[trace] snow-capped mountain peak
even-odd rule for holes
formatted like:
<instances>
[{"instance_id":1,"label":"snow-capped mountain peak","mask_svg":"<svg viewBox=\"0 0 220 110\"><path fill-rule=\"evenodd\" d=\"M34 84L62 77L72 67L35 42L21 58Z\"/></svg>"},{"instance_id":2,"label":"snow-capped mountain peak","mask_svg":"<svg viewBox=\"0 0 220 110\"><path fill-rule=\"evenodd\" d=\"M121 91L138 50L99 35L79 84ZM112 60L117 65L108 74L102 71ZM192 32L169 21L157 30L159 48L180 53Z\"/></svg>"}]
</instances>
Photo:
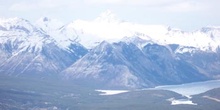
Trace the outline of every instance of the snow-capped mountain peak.
<instances>
[{"instance_id":1,"label":"snow-capped mountain peak","mask_svg":"<svg viewBox=\"0 0 220 110\"><path fill-rule=\"evenodd\" d=\"M36 26L40 28L48 34L53 33L51 32L56 31L64 25L65 24L60 21L56 19L52 19L47 17L41 17L41 18L37 20L35 24L36 24Z\"/></svg>"},{"instance_id":2,"label":"snow-capped mountain peak","mask_svg":"<svg viewBox=\"0 0 220 110\"><path fill-rule=\"evenodd\" d=\"M4 18L0 18L0 23L3 24L7 23L10 24L18 24L22 22L29 22L29 21L22 18L15 17L13 18L7 18L9 19Z\"/></svg>"},{"instance_id":3,"label":"snow-capped mountain peak","mask_svg":"<svg viewBox=\"0 0 220 110\"><path fill-rule=\"evenodd\" d=\"M36 28L40 30L50 36L54 38L56 42L64 48L67 48L72 42L76 42L81 44L87 48L90 49L96 46L101 42L105 40L109 42L117 42L126 37L130 38L131 37L138 37L149 42L157 43L162 45L173 44L177 44L183 46L191 46L204 51L208 50L215 51L219 47L220 41L220 27L205 27L200 30L191 32L186 32L168 26L158 25L146 25L128 22L123 21L118 19L115 14L114 14L109 10L105 11L107 12L102 13L99 17L94 20L89 21L81 20L76 20L70 23L65 25L58 20L45 17L40 18L36 23L36 26L31 25L28 21L23 19L17 18L8 19L4 20L0 19L0 30L9 30L14 28L29 32L33 32ZM4 36L6 32L4 32Z\"/></svg>"},{"instance_id":4,"label":"snow-capped mountain peak","mask_svg":"<svg viewBox=\"0 0 220 110\"><path fill-rule=\"evenodd\" d=\"M128 22L122 22L118 18L117 19L115 14L112 14L112 12L108 10L102 14L96 19L92 21L78 20L74 21L68 25L63 28L66 28L77 35L81 44L88 48L92 48L97 45L97 41L99 43L105 40L109 42L117 42L121 40L122 38L127 37L132 37L136 36L141 38L142 39L163 45L172 44L177 44L183 46L191 46L204 51L208 50L209 51L216 51L216 49L220 43L220 37L218 37L220 34L220 30L219 32L218 27L212 28L214 29L209 29L209 31L204 32L204 29L201 31L185 32L179 29L173 28L168 26L160 25L146 25Z\"/></svg>"},{"instance_id":5,"label":"snow-capped mountain peak","mask_svg":"<svg viewBox=\"0 0 220 110\"><path fill-rule=\"evenodd\" d=\"M108 85L119 85L129 87L133 87L152 86L160 84L175 84L187 82L198 81L209 79L219 78L219 70L220 61L219 57L220 37L220 31L219 27L207 27L197 31L189 32L185 32L168 26L158 25L145 25L128 22L120 22L109 10L95 20L88 21L82 20L77 20L65 25L59 23L59 21L45 17L38 20L34 26L29 21L20 18L0 19L0 73L7 74L40 73L56 73L65 74L64 77L82 78L102 81Z\"/></svg>"},{"instance_id":6,"label":"snow-capped mountain peak","mask_svg":"<svg viewBox=\"0 0 220 110\"><path fill-rule=\"evenodd\" d=\"M73 28L72 27L70 28L68 27L69 23L68 25L63 25L65 24L60 21L56 19L52 19L47 17L41 17L40 19L35 22L37 23L35 23L38 28L43 31L57 42L55 43L60 46L60 48L69 50L68 49L71 44L78 44L77 36Z\"/></svg>"},{"instance_id":7,"label":"snow-capped mountain peak","mask_svg":"<svg viewBox=\"0 0 220 110\"><path fill-rule=\"evenodd\" d=\"M38 53L42 50L42 46L46 43L48 43L52 42L52 39L47 36L43 31L39 30L36 26L32 25L29 21L21 18L8 18L10 19L5 19L0 21L0 43L2 47L0 48L7 48L8 45L12 50L11 49L12 54L16 54L24 52ZM16 50L18 51L13 51Z\"/></svg>"},{"instance_id":8,"label":"snow-capped mountain peak","mask_svg":"<svg viewBox=\"0 0 220 110\"><path fill-rule=\"evenodd\" d=\"M25 31L30 33L31 32L35 30L35 27L27 20L20 18L16 17L14 18L4 19L0 19L0 28L1 26L0 30L9 30L7 31L12 30L20 30Z\"/></svg>"},{"instance_id":9,"label":"snow-capped mountain peak","mask_svg":"<svg viewBox=\"0 0 220 110\"><path fill-rule=\"evenodd\" d=\"M104 12L99 15L95 20L97 22L101 22L114 23L112 22L117 23L121 21L117 18L117 17L111 10L108 10Z\"/></svg>"}]
</instances>

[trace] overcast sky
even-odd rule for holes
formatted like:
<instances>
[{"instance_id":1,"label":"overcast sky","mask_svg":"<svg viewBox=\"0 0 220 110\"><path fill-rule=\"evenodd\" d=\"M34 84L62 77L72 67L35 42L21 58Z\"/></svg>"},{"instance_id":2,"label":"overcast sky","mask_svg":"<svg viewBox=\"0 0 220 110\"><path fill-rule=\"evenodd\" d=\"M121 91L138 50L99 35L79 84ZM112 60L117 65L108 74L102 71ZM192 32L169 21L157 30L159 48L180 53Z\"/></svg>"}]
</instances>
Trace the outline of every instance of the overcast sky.
<instances>
[{"instance_id":1,"label":"overcast sky","mask_svg":"<svg viewBox=\"0 0 220 110\"><path fill-rule=\"evenodd\" d=\"M198 29L205 26L215 26L220 25L220 0L0 0L0 17L2 18L19 17L27 19L33 22L39 18L45 16L58 19L65 23L67 23L77 19L90 20L94 19L101 13L107 10L110 10L117 15L120 19L136 23L147 24L157 24L166 25L181 29L186 31L190 31Z\"/></svg>"}]
</instances>

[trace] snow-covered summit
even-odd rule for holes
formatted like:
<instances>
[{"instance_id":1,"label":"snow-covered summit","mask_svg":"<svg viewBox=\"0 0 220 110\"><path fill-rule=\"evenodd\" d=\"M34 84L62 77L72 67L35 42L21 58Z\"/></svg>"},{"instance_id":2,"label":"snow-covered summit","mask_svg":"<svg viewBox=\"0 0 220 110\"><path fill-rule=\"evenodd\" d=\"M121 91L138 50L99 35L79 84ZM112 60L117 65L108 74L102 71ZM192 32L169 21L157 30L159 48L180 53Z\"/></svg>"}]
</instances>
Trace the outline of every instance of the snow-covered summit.
<instances>
[{"instance_id":1,"label":"snow-covered summit","mask_svg":"<svg viewBox=\"0 0 220 110\"><path fill-rule=\"evenodd\" d=\"M8 19L1 19L0 22L0 40L1 48L6 51L7 51L8 45L11 49L11 53L12 55L16 55L20 53L26 52L35 53L40 53L44 45L48 44L55 41L49 36L50 35L45 34L45 32L41 30L37 27L27 20L20 18L10 18Z\"/></svg>"},{"instance_id":2,"label":"snow-covered summit","mask_svg":"<svg viewBox=\"0 0 220 110\"><path fill-rule=\"evenodd\" d=\"M6 31L6 30L8 31L13 30L17 30L29 32L29 33L34 31L35 29L35 27L27 20L20 18L16 17L14 18L4 19L0 19L0 28L1 26L0 30Z\"/></svg>"},{"instance_id":3,"label":"snow-covered summit","mask_svg":"<svg viewBox=\"0 0 220 110\"><path fill-rule=\"evenodd\" d=\"M122 21L118 18L117 18L116 14L115 14L110 10L108 10L104 12L99 15L95 20L97 22L105 22L112 23L116 23Z\"/></svg>"},{"instance_id":4,"label":"snow-covered summit","mask_svg":"<svg viewBox=\"0 0 220 110\"><path fill-rule=\"evenodd\" d=\"M0 35L5 36L7 32L1 30L22 29L19 31L33 32L36 28L40 30L54 39L61 47L66 48L73 42L81 44L88 49L90 49L96 46L101 42L105 40L109 42L118 42L122 39L126 37L128 38L137 37L141 39L162 45L173 44L177 44L183 46L194 47L200 50L207 51L216 51L220 44L220 27L216 26L211 26L205 27L199 30L191 32L185 32L179 29L173 28L169 26L159 25L147 25L128 22L121 20L113 13L109 9L103 13L95 19L87 21L85 20L75 20L65 25L60 21L55 19L51 19L47 17L43 17L36 21L35 26L34 26L28 21L20 18L0 19ZM16 31L14 35L21 33ZM26 35L26 32L22 33ZM22 34L19 35L22 36Z\"/></svg>"},{"instance_id":5,"label":"snow-covered summit","mask_svg":"<svg viewBox=\"0 0 220 110\"><path fill-rule=\"evenodd\" d=\"M123 20L119 20L119 19L115 17L117 16L108 10L102 14L97 18L94 20L88 21L82 20L78 20L74 21L63 28L68 28L68 30L70 30L74 31L77 35L81 44L88 48L91 48L97 45L97 41L99 43L104 40L110 42L117 42L123 38L126 37L132 37L137 36L142 39L163 45L172 44L178 44L182 46L190 46L206 51L206 50L211 51L216 51L220 43L220 37L217 37L220 35L220 31L218 27L210 28L206 28L206 30L209 29L209 31L204 31L205 28L201 29L201 31L185 32L179 29L173 28L168 26L160 25L146 25L128 22L126 22Z\"/></svg>"},{"instance_id":6,"label":"snow-covered summit","mask_svg":"<svg viewBox=\"0 0 220 110\"><path fill-rule=\"evenodd\" d=\"M56 43L56 44L60 46L59 47L63 49L67 49L68 50L71 45L71 44L75 44L80 45L78 42L76 32L75 34L74 27L68 28L69 24L66 25L60 21L59 20L46 17L41 17L40 19L35 22L36 26L41 30L51 37Z\"/></svg>"},{"instance_id":7,"label":"snow-covered summit","mask_svg":"<svg viewBox=\"0 0 220 110\"><path fill-rule=\"evenodd\" d=\"M36 26L40 28L44 31L49 34L53 32L54 31L56 31L64 25L65 24L60 21L56 19L52 19L47 17L41 17L41 18L37 20L35 24L36 24Z\"/></svg>"}]
</instances>

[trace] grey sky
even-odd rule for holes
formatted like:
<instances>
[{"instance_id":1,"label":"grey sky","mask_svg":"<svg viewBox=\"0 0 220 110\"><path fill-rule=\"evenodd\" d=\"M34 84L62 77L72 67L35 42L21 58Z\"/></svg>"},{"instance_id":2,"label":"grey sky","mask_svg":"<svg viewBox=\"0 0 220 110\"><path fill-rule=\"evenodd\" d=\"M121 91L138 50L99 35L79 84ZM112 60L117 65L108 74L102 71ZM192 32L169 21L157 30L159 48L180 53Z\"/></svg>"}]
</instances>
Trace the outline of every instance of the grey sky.
<instances>
[{"instance_id":1,"label":"grey sky","mask_svg":"<svg viewBox=\"0 0 220 110\"><path fill-rule=\"evenodd\" d=\"M167 25L189 31L195 30L205 26L213 26L220 25L220 15L219 10L220 0L0 0L0 17L4 18L15 17L19 17L27 19L33 22L39 18L45 16L58 19L66 23L70 22L77 19L93 20L101 13L109 9L114 13L121 19L137 23L146 24L156 24Z\"/></svg>"}]
</instances>

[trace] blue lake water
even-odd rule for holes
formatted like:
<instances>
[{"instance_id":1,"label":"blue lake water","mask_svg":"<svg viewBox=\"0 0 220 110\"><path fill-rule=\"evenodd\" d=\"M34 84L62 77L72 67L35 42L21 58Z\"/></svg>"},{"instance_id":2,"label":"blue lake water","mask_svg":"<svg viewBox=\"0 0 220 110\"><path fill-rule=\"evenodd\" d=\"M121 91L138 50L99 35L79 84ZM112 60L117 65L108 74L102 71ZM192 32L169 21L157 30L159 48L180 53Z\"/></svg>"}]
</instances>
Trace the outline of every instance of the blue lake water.
<instances>
[{"instance_id":1,"label":"blue lake water","mask_svg":"<svg viewBox=\"0 0 220 110\"><path fill-rule=\"evenodd\" d=\"M159 86L151 89L162 90L169 90L183 95L188 96L199 94L215 88L219 88L220 86L220 80L210 80L212 81L208 81L200 82L190 83L178 85L171 85Z\"/></svg>"}]
</instances>

